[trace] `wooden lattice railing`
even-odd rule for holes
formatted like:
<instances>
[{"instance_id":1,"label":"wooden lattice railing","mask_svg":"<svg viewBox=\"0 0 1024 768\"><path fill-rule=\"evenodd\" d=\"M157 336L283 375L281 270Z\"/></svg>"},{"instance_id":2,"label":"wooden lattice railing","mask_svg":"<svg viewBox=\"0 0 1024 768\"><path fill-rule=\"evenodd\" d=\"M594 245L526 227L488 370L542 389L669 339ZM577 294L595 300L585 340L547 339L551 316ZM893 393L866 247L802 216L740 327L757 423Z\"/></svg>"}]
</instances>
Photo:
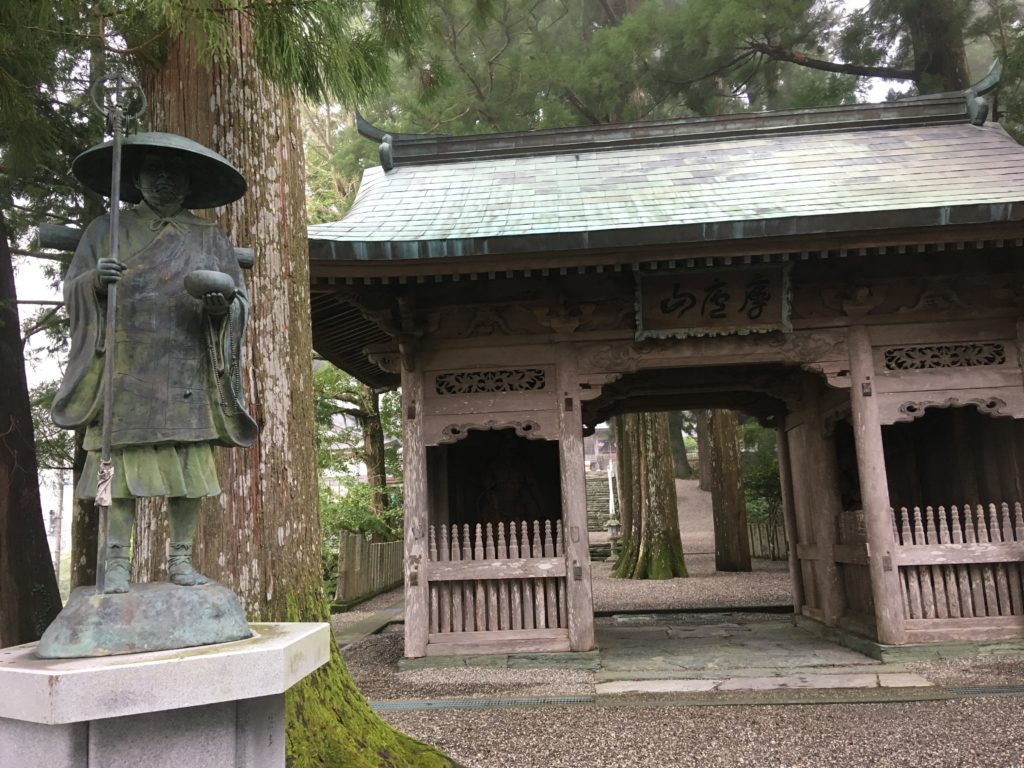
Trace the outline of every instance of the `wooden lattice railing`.
<instances>
[{"instance_id":1,"label":"wooden lattice railing","mask_svg":"<svg viewBox=\"0 0 1024 768\"><path fill-rule=\"evenodd\" d=\"M565 586L566 565L561 523L532 521L532 527L525 521L520 523L475 525L429 527L428 573L430 606L428 643L467 644L505 643L525 640L542 641L534 649L555 650L566 644L568 622Z\"/></svg>"},{"instance_id":2,"label":"wooden lattice railing","mask_svg":"<svg viewBox=\"0 0 1024 768\"><path fill-rule=\"evenodd\" d=\"M901 508L894 516L896 548L895 557L899 570L905 618L913 628L918 620L929 620L928 625L935 626L945 620L1024 616L1024 514L1018 501L1011 510L1009 504L969 505L932 508Z\"/></svg>"}]
</instances>

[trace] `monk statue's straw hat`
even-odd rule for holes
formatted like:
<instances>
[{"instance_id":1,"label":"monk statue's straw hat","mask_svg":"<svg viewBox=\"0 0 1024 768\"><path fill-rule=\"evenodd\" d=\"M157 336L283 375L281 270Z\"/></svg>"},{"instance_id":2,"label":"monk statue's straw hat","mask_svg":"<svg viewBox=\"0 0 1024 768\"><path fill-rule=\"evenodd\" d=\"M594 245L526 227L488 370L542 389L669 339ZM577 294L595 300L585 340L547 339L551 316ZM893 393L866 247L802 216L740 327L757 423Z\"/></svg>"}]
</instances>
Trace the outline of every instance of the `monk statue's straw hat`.
<instances>
[{"instance_id":1,"label":"monk statue's straw hat","mask_svg":"<svg viewBox=\"0 0 1024 768\"><path fill-rule=\"evenodd\" d=\"M218 153L190 139L174 134L158 132L145 132L125 136L122 142L121 199L127 202L136 203L142 200L141 192L136 185L135 180L144 158L150 154L169 154L182 158L187 163L190 179L190 190L184 200L184 207L191 209L212 208L230 203L242 197L246 189L246 183L240 172ZM85 186L105 196L110 196L113 146L112 140L92 147L81 154L72 162L72 173Z\"/></svg>"}]
</instances>

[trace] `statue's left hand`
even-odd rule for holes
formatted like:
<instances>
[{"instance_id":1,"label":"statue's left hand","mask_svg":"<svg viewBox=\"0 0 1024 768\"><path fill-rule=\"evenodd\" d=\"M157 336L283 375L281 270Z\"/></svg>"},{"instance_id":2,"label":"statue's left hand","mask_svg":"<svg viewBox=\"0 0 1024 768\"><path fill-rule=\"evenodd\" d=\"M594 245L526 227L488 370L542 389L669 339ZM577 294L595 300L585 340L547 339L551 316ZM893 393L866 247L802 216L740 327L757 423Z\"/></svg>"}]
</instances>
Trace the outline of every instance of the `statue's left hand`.
<instances>
[{"instance_id":1,"label":"statue's left hand","mask_svg":"<svg viewBox=\"0 0 1024 768\"><path fill-rule=\"evenodd\" d=\"M204 309L209 316L220 317L226 314L229 310L230 301L222 293L216 292L203 294L203 303Z\"/></svg>"}]
</instances>

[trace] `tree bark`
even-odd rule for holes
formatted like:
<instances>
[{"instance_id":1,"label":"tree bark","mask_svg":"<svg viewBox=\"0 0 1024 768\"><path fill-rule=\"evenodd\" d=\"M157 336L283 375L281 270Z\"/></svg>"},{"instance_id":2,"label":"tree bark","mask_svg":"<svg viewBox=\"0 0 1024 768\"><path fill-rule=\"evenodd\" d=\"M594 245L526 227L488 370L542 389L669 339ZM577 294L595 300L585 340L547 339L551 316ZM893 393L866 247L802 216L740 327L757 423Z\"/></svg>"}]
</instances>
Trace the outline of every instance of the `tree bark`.
<instances>
[{"instance_id":1,"label":"tree bark","mask_svg":"<svg viewBox=\"0 0 1024 768\"><path fill-rule=\"evenodd\" d=\"M39 483L30 404L25 372L12 259L5 223L0 213L0 370L6 372L0 378L0 648L37 640L61 608L61 601L48 547L39 493Z\"/></svg>"},{"instance_id":2,"label":"tree bark","mask_svg":"<svg viewBox=\"0 0 1024 768\"><path fill-rule=\"evenodd\" d=\"M243 16L236 14L231 57L221 62L200 61L195 48L180 38L169 43L164 65L143 71L152 128L183 134L220 152L242 172L250 187L243 199L218 211L217 222L235 245L255 248L256 263L246 278L252 306L247 344L248 366L246 376L248 408L262 429L256 444L248 449L221 450L218 460L222 497L206 501L196 542L199 569L235 590L254 621L326 621L329 617L321 577L313 408L310 309L302 138L296 101L264 78L254 65L252 32ZM329 663L286 693L288 762L290 766L448 766L451 760L386 725L373 713L352 682L335 645ZM148 548L150 560L163 553L156 546Z\"/></svg>"},{"instance_id":3,"label":"tree bark","mask_svg":"<svg viewBox=\"0 0 1024 768\"><path fill-rule=\"evenodd\" d=\"M96 581L96 570L98 522L98 509L91 499L75 499L71 530L70 565L70 585L72 589L86 585L94 585ZM83 431L78 431L75 436L75 453L72 470L72 488L77 489L87 454L82 448Z\"/></svg>"},{"instance_id":4,"label":"tree bark","mask_svg":"<svg viewBox=\"0 0 1024 768\"><path fill-rule=\"evenodd\" d=\"M367 405L367 417L363 422L363 445L367 471L367 479L373 490L371 505L373 514L380 516L389 507L385 458L385 441L383 428L381 422L379 394L366 384L360 384L363 398Z\"/></svg>"},{"instance_id":5,"label":"tree bark","mask_svg":"<svg viewBox=\"0 0 1024 768\"><path fill-rule=\"evenodd\" d=\"M682 412L678 411L668 412L670 442L674 466L675 477L686 479L693 477L693 469L688 460L682 427L683 423Z\"/></svg>"},{"instance_id":6,"label":"tree bark","mask_svg":"<svg viewBox=\"0 0 1024 768\"><path fill-rule=\"evenodd\" d=\"M699 486L700 490L711 492L713 486L712 473L711 444L712 440L710 430L710 411L703 409L694 411L697 429L698 460L699 464L698 468Z\"/></svg>"},{"instance_id":7,"label":"tree bark","mask_svg":"<svg viewBox=\"0 0 1024 768\"><path fill-rule=\"evenodd\" d=\"M713 410L710 419L712 490L716 571L751 571L751 563L739 443L739 428L736 413L732 411Z\"/></svg>"},{"instance_id":8,"label":"tree bark","mask_svg":"<svg viewBox=\"0 0 1024 768\"><path fill-rule=\"evenodd\" d=\"M905 21L913 48L916 77L919 92L923 94L956 91L966 88L970 85L964 39L964 21L968 14L970 5L966 0L903 0L897 4L898 11Z\"/></svg>"},{"instance_id":9,"label":"tree bark","mask_svg":"<svg viewBox=\"0 0 1024 768\"><path fill-rule=\"evenodd\" d=\"M628 578L627 571L631 572L633 563L635 563L641 538L641 516L639 508L641 493L636 461L639 453L637 418L636 414L623 414L613 418L617 444L618 512L621 528L620 554L613 569L612 576Z\"/></svg>"},{"instance_id":10,"label":"tree bark","mask_svg":"<svg viewBox=\"0 0 1024 768\"><path fill-rule=\"evenodd\" d=\"M632 439L633 461L633 475L638 478L639 495L634 488L630 543L617 562L613 575L625 578L642 579L664 579L687 576L680 538L675 480L669 440L669 422L667 413L645 413L624 418L627 433L634 430L636 437Z\"/></svg>"}]
</instances>

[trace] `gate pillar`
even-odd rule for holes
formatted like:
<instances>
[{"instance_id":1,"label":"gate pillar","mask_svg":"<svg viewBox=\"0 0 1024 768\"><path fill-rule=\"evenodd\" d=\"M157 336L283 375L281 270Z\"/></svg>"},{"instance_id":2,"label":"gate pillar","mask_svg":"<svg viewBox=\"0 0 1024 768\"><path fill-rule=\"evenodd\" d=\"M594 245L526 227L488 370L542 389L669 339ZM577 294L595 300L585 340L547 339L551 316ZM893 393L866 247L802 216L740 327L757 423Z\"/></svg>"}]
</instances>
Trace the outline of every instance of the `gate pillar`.
<instances>
[{"instance_id":1,"label":"gate pillar","mask_svg":"<svg viewBox=\"0 0 1024 768\"><path fill-rule=\"evenodd\" d=\"M423 375L421 370L408 371L403 364L401 377L402 393L404 494L405 513L404 524L405 638L405 656L412 658L426 656L429 626L428 582L426 576L427 546L426 538L429 519L429 498L426 453L423 431Z\"/></svg>"},{"instance_id":2,"label":"gate pillar","mask_svg":"<svg viewBox=\"0 0 1024 768\"><path fill-rule=\"evenodd\" d=\"M878 642L885 644L900 644L906 641L897 564L894 557L895 546L878 402L874 392L874 364L869 332L863 325L849 328L848 341L851 384L851 404L860 486L868 544L868 562L873 594Z\"/></svg>"},{"instance_id":3,"label":"gate pillar","mask_svg":"<svg viewBox=\"0 0 1024 768\"><path fill-rule=\"evenodd\" d=\"M567 573L567 606L570 650L575 651L589 651L595 647L592 586L589 554L582 419L577 370L576 350L569 344L561 344L558 363L559 409L559 449Z\"/></svg>"}]
</instances>

